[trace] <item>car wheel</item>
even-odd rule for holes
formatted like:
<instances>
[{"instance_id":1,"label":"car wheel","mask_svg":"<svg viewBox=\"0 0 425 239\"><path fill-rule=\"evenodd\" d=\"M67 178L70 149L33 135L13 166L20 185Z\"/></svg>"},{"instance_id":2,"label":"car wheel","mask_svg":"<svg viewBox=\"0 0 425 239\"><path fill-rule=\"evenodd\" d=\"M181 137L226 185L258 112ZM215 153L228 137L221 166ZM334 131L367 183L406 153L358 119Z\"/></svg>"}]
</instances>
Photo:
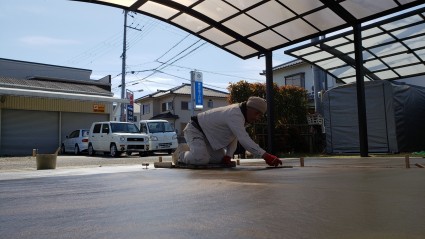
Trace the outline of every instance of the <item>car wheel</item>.
<instances>
[{"instance_id":1,"label":"car wheel","mask_svg":"<svg viewBox=\"0 0 425 239\"><path fill-rule=\"evenodd\" d=\"M147 152L139 152L139 156L142 157L148 156L150 154Z\"/></svg>"},{"instance_id":2,"label":"car wheel","mask_svg":"<svg viewBox=\"0 0 425 239\"><path fill-rule=\"evenodd\" d=\"M110 149L110 155L113 157L119 157L121 153L117 150L117 148L115 144L111 144Z\"/></svg>"},{"instance_id":3,"label":"car wheel","mask_svg":"<svg viewBox=\"0 0 425 239\"><path fill-rule=\"evenodd\" d=\"M89 144L88 149L88 155L90 156L94 156L95 152L93 148L92 144Z\"/></svg>"},{"instance_id":4,"label":"car wheel","mask_svg":"<svg viewBox=\"0 0 425 239\"><path fill-rule=\"evenodd\" d=\"M64 144L62 144L60 150L60 154L62 154L62 155L66 153Z\"/></svg>"},{"instance_id":5,"label":"car wheel","mask_svg":"<svg viewBox=\"0 0 425 239\"><path fill-rule=\"evenodd\" d=\"M74 153L75 155L79 155L80 154L80 150L78 145L76 144L74 148Z\"/></svg>"}]
</instances>

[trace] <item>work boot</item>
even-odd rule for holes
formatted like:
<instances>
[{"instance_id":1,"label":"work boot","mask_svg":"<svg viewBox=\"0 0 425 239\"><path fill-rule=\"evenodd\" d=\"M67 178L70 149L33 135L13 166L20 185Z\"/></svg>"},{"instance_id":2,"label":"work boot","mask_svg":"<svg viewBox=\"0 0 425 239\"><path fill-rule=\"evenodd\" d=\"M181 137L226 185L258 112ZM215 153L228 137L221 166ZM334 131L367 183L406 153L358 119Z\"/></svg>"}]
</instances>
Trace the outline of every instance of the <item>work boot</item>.
<instances>
[{"instance_id":1,"label":"work boot","mask_svg":"<svg viewBox=\"0 0 425 239\"><path fill-rule=\"evenodd\" d=\"M172 155L172 163L175 165L177 165L177 163L181 154L185 152L190 150L189 146L186 144L179 144L178 146Z\"/></svg>"}]
</instances>

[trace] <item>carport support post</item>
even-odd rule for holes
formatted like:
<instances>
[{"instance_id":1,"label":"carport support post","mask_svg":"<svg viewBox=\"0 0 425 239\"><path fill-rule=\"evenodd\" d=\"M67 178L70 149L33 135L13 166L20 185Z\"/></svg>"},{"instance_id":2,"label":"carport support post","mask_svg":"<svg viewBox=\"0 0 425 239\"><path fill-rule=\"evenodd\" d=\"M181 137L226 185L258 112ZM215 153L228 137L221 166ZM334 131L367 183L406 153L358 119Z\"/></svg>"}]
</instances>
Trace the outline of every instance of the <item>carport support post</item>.
<instances>
[{"instance_id":1,"label":"carport support post","mask_svg":"<svg viewBox=\"0 0 425 239\"><path fill-rule=\"evenodd\" d=\"M361 157L368 157L368 149L367 126L366 109L365 96L364 77L362 48L361 25L360 23L356 23L353 27L354 38L355 58L356 79L357 95L358 117L359 131L360 153Z\"/></svg>"},{"instance_id":2,"label":"carport support post","mask_svg":"<svg viewBox=\"0 0 425 239\"><path fill-rule=\"evenodd\" d=\"M267 111L267 125L268 139L267 137L268 152L275 154L274 150L273 150L274 128L275 124L274 123L274 110L273 112L274 107L273 92L273 84L272 63L272 51L268 51L265 53L266 75L266 89Z\"/></svg>"}]
</instances>

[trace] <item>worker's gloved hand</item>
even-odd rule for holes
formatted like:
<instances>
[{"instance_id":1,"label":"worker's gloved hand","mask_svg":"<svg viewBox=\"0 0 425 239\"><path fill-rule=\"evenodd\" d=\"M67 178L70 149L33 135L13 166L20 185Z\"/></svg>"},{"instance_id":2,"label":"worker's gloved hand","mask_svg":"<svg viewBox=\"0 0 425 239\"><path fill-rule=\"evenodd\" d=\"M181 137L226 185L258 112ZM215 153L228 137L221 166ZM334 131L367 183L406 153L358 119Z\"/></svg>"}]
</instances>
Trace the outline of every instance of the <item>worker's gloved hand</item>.
<instances>
[{"instance_id":1,"label":"worker's gloved hand","mask_svg":"<svg viewBox=\"0 0 425 239\"><path fill-rule=\"evenodd\" d=\"M222 163L227 165L231 164L231 160L232 158L230 156L226 155L222 158Z\"/></svg>"},{"instance_id":2,"label":"worker's gloved hand","mask_svg":"<svg viewBox=\"0 0 425 239\"><path fill-rule=\"evenodd\" d=\"M282 165L282 161L276 156L266 153L263 156L264 159L269 166L272 166L277 167L279 164Z\"/></svg>"}]
</instances>

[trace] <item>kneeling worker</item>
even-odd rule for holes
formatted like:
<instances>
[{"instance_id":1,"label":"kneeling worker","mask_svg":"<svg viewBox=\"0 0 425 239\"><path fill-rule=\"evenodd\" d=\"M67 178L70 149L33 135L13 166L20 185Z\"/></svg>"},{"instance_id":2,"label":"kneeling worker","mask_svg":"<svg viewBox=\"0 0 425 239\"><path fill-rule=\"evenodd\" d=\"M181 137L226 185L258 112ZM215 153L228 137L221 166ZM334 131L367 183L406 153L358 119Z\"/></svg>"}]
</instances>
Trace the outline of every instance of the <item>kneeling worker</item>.
<instances>
[{"instance_id":1,"label":"kneeling worker","mask_svg":"<svg viewBox=\"0 0 425 239\"><path fill-rule=\"evenodd\" d=\"M226 164L230 164L238 142L248 151L257 157L261 156L269 166L275 166L282 165L282 161L277 157L268 153L252 140L248 134L245 128L247 124L253 123L261 118L266 111L267 107L266 100L259 97L250 97L246 102L238 103L209 110L192 117L191 120L184 129L184 136L187 144L180 144L174 153L172 158L174 164L180 163L197 165L216 164L222 163Z\"/></svg>"}]
</instances>

